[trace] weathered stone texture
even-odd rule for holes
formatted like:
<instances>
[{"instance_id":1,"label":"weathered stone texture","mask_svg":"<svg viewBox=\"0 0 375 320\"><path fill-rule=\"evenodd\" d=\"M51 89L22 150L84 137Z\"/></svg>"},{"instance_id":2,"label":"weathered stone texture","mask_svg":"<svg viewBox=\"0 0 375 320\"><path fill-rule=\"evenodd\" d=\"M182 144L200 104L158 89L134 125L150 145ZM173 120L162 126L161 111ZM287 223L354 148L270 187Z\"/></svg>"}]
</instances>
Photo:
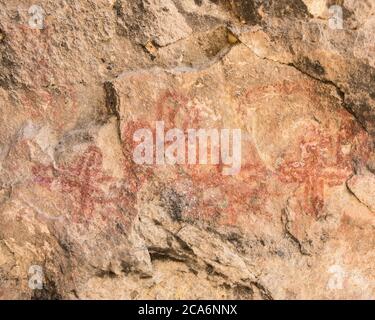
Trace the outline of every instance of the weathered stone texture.
<instances>
[{"instance_id":1,"label":"weathered stone texture","mask_svg":"<svg viewBox=\"0 0 375 320\"><path fill-rule=\"evenodd\" d=\"M343 30L329 28L331 1L191 0L161 0L38 1L45 12L43 29L32 29L28 23L31 1L0 0L0 259L0 299L315 299L375 298L375 157L374 153L375 115L374 5L372 1L341 1L344 20ZM164 121L165 129L240 128L242 133L242 167L237 175L223 175L224 165L137 165L133 160L133 134L140 128L155 128L156 121ZM40 265L44 273L43 290L32 290L29 286L29 267Z\"/></svg>"}]
</instances>

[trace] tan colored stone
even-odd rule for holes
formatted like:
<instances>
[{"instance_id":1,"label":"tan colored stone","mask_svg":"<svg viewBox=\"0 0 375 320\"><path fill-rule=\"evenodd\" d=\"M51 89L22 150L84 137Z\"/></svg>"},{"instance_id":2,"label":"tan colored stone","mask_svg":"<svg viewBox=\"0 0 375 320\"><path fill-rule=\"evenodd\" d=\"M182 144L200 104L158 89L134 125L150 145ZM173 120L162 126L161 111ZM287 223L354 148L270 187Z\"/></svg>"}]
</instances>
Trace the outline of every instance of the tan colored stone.
<instances>
[{"instance_id":1,"label":"tan colored stone","mask_svg":"<svg viewBox=\"0 0 375 320\"><path fill-rule=\"evenodd\" d=\"M347 183L348 187L353 194L357 197L359 201L369 208L371 211L375 213L375 175L370 172L366 171L366 172L353 176Z\"/></svg>"},{"instance_id":2,"label":"tan colored stone","mask_svg":"<svg viewBox=\"0 0 375 320\"><path fill-rule=\"evenodd\" d=\"M29 23L29 1L2 0L0 4L0 255L0 299L371 299L375 297L374 174L374 116L373 5L371 1L340 0L345 13L344 30L330 30L326 10L332 1L286 0L273 1L143 0L54 1L42 0L37 3L45 12L42 29L33 29ZM191 128L242 129L242 166L237 175L223 176L223 163L216 165L141 166L133 161L133 133L140 128L153 128L158 120L163 120L167 129L179 128L185 131ZM30 266L42 266L44 277L42 291L30 288Z\"/></svg>"}]
</instances>

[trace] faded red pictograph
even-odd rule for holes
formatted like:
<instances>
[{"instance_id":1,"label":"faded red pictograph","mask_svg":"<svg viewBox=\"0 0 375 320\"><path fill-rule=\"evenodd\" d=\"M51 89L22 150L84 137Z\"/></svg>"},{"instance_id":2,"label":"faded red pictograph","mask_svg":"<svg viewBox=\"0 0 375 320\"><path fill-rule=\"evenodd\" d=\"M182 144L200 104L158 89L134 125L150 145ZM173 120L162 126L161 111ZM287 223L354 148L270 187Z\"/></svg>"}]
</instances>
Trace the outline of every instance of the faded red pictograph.
<instances>
[{"instance_id":1,"label":"faded red pictograph","mask_svg":"<svg viewBox=\"0 0 375 320\"><path fill-rule=\"evenodd\" d=\"M103 157L100 149L94 146L90 146L82 155L77 157L70 165L63 165L56 168L51 165L46 166L40 164L33 167L34 181L40 185L50 189L57 190L68 200L72 208L71 217L73 222L81 223L86 222L94 217L99 216L103 220L115 219L126 224L130 222L129 218L134 214L134 210L131 205L134 201L131 190L124 186L123 182L107 175L103 170ZM123 209L127 214L121 213Z\"/></svg>"},{"instance_id":2,"label":"faded red pictograph","mask_svg":"<svg viewBox=\"0 0 375 320\"><path fill-rule=\"evenodd\" d=\"M301 212L315 216L320 214L325 204L325 192L327 188L343 184L353 172L353 163L364 162L369 153L368 136L348 112L335 110L336 119L331 120L331 128L318 124L309 126L298 140L296 152L293 147L283 155L282 163L274 174L282 183L291 184L296 184L300 187L296 194ZM254 86L248 89L240 101L238 112L245 112L244 105L255 105L277 97L284 99L288 96L302 94L308 98L309 103L315 106L321 105L318 88L315 83L304 81L283 81L277 83ZM335 122L340 124L338 128Z\"/></svg>"},{"instance_id":3,"label":"faded red pictograph","mask_svg":"<svg viewBox=\"0 0 375 320\"><path fill-rule=\"evenodd\" d=\"M319 105L320 103L319 99L318 88L316 84L306 80L302 80L300 81L282 81L274 83L268 84L251 86L251 87L247 89L240 99L237 110L240 114L244 114L248 108L244 106L255 105L258 103L268 103L274 99L278 97L285 99L290 96L303 94L302 95L307 97L311 104L315 105Z\"/></svg>"},{"instance_id":4,"label":"faded red pictograph","mask_svg":"<svg viewBox=\"0 0 375 320\"><path fill-rule=\"evenodd\" d=\"M255 149L248 145L240 173L234 176L224 176L222 172L223 162L216 165L202 165L182 164L172 167L167 165L166 170L169 174L163 175L163 182L168 189L172 189L183 198L183 202L181 215L187 218L195 218L204 220L215 221L225 224L235 224L241 214L245 214L249 212L257 213L264 212L264 203L269 193L266 182L269 173L258 156ZM189 129L197 129L209 127L219 129L222 125L219 120L215 122L211 119L207 119L207 110L203 110L188 94L174 90L167 90L161 93L155 104L154 114L148 114L148 120L133 120L124 126L126 141L131 141L136 128L154 128L156 121L164 121L166 131L173 128L179 128L185 132ZM156 166L138 166L132 163L132 171L136 170L142 172L143 181L146 181L152 175L157 178L156 171L161 170ZM208 150L212 146L209 141ZM131 149L127 152L131 155Z\"/></svg>"},{"instance_id":5,"label":"faded red pictograph","mask_svg":"<svg viewBox=\"0 0 375 320\"><path fill-rule=\"evenodd\" d=\"M278 177L284 183L296 183L302 188L301 192L296 195L299 201L300 210L306 214L317 216L322 212L325 204L325 191L327 187L332 187L342 185L350 176L354 170L354 164L358 165L360 161L365 162L369 154L368 141L368 137L359 125L343 111L340 115L341 125L336 135L317 125L309 127L299 139L299 148L298 152L292 152L286 155L282 164L278 169Z\"/></svg>"},{"instance_id":6,"label":"faded red pictograph","mask_svg":"<svg viewBox=\"0 0 375 320\"><path fill-rule=\"evenodd\" d=\"M73 112L77 112L78 108L77 97L76 91L72 85L67 83L67 84L58 85L58 89L47 89L39 88L32 91L24 91L20 96L20 101L25 108L29 111L32 118L37 118L42 119L48 116L52 116L53 119L58 119L61 115L61 105ZM58 128L62 130L63 124L59 124Z\"/></svg>"},{"instance_id":7,"label":"faded red pictograph","mask_svg":"<svg viewBox=\"0 0 375 320\"><path fill-rule=\"evenodd\" d=\"M10 36L10 44L15 51L26 52L23 58L27 57L23 62L22 75L23 81L27 85L19 91L19 100L33 118L42 119L47 118L56 121L59 129L62 129L64 124L60 123L62 118L64 122L77 113L78 109L78 101L76 85L71 81L64 68L57 68L53 60L58 54L52 43L54 37L52 28L47 26L42 30L32 29L30 26L21 24L7 25L6 33ZM22 48L16 47L22 43ZM64 110L70 113L63 113Z\"/></svg>"},{"instance_id":8,"label":"faded red pictograph","mask_svg":"<svg viewBox=\"0 0 375 320\"><path fill-rule=\"evenodd\" d=\"M147 128L151 124L145 120L133 121L133 120L126 123L121 132L122 138L122 149L124 157L124 175L127 179L128 188L131 193L136 197L137 192L141 190L142 187L147 180L151 179L153 175L153 171L151 167L147 166L139 166L134 163L133 158L133 151L136 146L136 144L133 139L133 134L139 129Z\"/></svg>"}]
</instances>

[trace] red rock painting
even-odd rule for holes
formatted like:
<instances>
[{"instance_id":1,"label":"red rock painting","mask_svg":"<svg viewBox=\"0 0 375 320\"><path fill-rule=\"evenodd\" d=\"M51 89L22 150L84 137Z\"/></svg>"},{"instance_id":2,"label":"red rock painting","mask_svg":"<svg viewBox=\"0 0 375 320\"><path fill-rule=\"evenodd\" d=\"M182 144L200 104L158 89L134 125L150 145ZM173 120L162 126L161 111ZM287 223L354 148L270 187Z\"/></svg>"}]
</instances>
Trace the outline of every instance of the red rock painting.
<instances>
[{"instance_id":1,"label":"red rock painting","mask_svg":"<svg viewBox=\"0 0 375 320\"><path fill-rule=\"evenodd\" d=\"M43 30L32 29L28 26L24 25L10 25L8 32L13 38L21 43L27 43L27 54L29 58L24 71L29 83L26 87L21 90L18 96L20 102L32 118L40 120L50 118L56 121L58 129L62 130L65 122L60 119L63 110L67 110L71 116L77 113L78 107L78 103L77 84L71 82L65 74L67 71L61 68L56 70L54 60L55 54L51 41L53 36L51 27L47 27Z\"/></svg>"},{"instance_id":2,"label":"red rock painting","mask_svg":"<svg viewBox=\"0 0 375 320\"><path fill-rule=\"evenodd\" d=\"M172 188L183 196L188 204L181 214L187 218L194 218L212 221L216 220L226 224L235 224L239 215L249 213L265 213L264 204L269 193L266 180L269 173L258 156L255 148L247 146L248 153L244 157L240 174L236 176L223 176L222 171L223 164L213 165L179 165L175 167L167 166L171 173L168 181L163 181L168 188ZM124 145L131 144L133 133L140 128L147 128L154 129L156 121L164 121L166 131L172 128L179 128L185 131L192 128L206 128L205 117L187 94L171 90L168 90L160 94L160 98L157 100L155 114L147 115L152 118L147 122L143 119L138 122L134 120L124 126ZM146 169L142 166L127 164L132 168L131 173L137 172L143 182L156 170L161 168L150 166ZM220 123L214 125L210 123L211 127L220 129ZM211 190L214 194L207 195Z\"/></svg>"},{"instance_id":3,"label":"red rock painting","mask_svg":"<svg viewBox=\"0 0 375 320\"><path fill-rule=\"evenodd\" d=\"M123 183L108 175L103 171L102 164L103 160L101 150L94 146L90 146L82 155L78 157L72 163L55 168L51 165L45 166L40 164L33 167L34 181L39 184L50 189L57 189L67 199L71 199L72 210L71 214L72 221L77 223L86 222L98 215L104 220L111 219L119 219L120 222L128 221L130 217L134 215L133 208L128 204L134 204L134 198L132 198L130 190L123 187ZM122 214L120 208L126 208L128 216Z\"/></svg>"},{"instance_id":4,"label":"red rock painting","mask_svg":"<svg viewBox=\"0 0 375 320\"><path fill-rule=\"evenodd\" d=\"M350 118L348 114L342 113L340 119L342 123L336 136L318 125L308 127L304 135L299 138L299 146L298 151L289 153L285 156L282 164L278 169L279 179L285 183L295 183L302 187L303 198L299 199L301 211L309 215L317 216L321 213L325 203L325 188L337 186L342 184L353 174L355 162L361 161L365 162L368 155L368 137L358 125ZM350 148L350 150L345 151L345 148Z\"/></svg>"}]
</instances>

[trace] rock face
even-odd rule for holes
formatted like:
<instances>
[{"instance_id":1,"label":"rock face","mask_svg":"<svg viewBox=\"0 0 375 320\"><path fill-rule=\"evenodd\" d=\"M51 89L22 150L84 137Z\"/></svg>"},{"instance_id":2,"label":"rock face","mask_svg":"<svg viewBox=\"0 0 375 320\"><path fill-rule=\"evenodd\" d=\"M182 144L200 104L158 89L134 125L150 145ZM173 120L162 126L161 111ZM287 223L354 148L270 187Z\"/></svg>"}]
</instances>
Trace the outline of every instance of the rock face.
<instances>
[{"instance_id":1,"label":"rock face","mask_svg":"<svg viewBox=\"0 0 375 320\"><path fill-rule=\"evenodd\" d=\"M249 0L158 0L40 1L36 7L28 1L0 1L0 99L1 103L0 154L0 299L362 299L375 297L375 157L374 153L375 117L374 3L369 1ZM189 132L199 133L201 128L210 133L204 149L208 155L206 163L200 149L189 138ZM148 160L142 165L135 156L142 142L145 147L148 133L151 153L145 148L137 155Z\"/></svg>"}]
</instances>

